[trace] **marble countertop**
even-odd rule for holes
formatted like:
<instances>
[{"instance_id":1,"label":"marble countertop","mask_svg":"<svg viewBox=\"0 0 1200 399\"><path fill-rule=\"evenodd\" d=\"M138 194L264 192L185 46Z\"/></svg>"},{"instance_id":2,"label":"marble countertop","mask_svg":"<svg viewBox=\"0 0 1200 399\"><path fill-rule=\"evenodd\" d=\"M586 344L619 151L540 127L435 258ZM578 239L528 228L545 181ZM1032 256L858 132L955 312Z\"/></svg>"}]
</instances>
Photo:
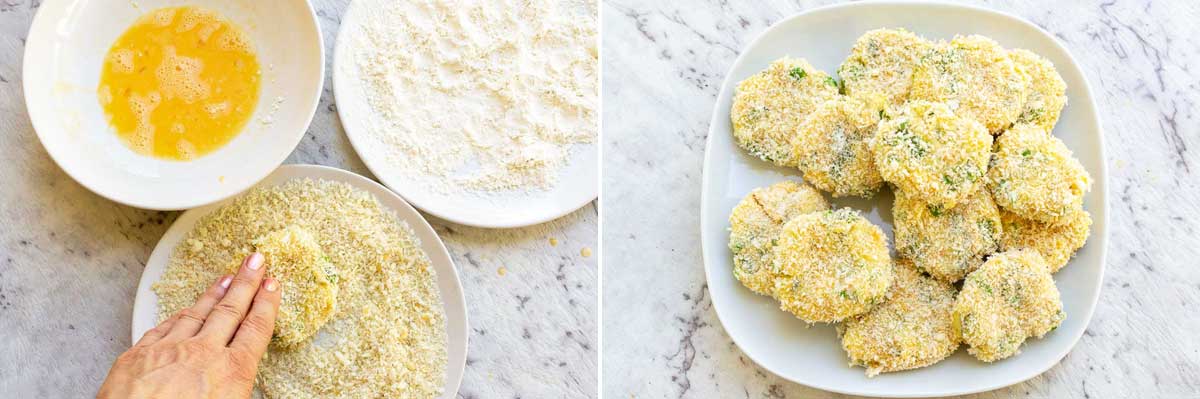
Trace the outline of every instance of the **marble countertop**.
<instances>
[{"instance_id":1,"label":"marble countertop","mask_svg":"<svg viewBox=\"0 0 1200 399\"><path fill-rule=\"evenodd\" d=\"M760 368L734 345L718 320L708 296L700 253L699 214L703 156L712 107L725 73L743 47L775 21L829 1L763 2L759 5L724 1L652 2L613 0L602 5L604 40L604 203L603 346L602 389L608 397L724 397L819 398L842 397L788 382ZM1200 7L1197 3L1112 0L1102 3L1078 2L1049 6L1043 1L970 1L1021 16L1053 33L1076 56L1093 87L1102 116L1109 165L1110 233L1106 273L1100 301L1086 333L1068 356L1052 369L1027 382L975 396L985 398L1030 397L1195 397L1200 388L1200 320L1195 309L1200 302L1200 237L1200 122L1196 107L1200 100L1200 31L1196 28Z\"/></svg>"},{"instance_id":2,"label":"marble countertop","mask_svg":"<svg viewBox=\"0 0 1200 399\"><path fill-rule=\"evenodd\" d=\"M151 249L179 213L140 210L107 201L80 186L55 165L38 141L25 110L22 89L22 55L27 32L40 0L0 0L0 136L0 216L6 224L0 231L0 390L1 396L26 398L81 397L93 396L115 357L129 346L130 320L136 286ZM597 397L597 256L583 256L582 250L597 251L597 209L594 203L556 221L523 229L499 230L476 229L431 219L458 267L468 305L471 332L466 373L458 398L564 397ZM286 162L328 165L371 176L351 148L338 120L330 80L327 76L320 105L305 138ZM328 55L332 52L341 15L348 1L314 0ZM333 58L327 57L328 72Z\"/></svg>"}]
</instances>

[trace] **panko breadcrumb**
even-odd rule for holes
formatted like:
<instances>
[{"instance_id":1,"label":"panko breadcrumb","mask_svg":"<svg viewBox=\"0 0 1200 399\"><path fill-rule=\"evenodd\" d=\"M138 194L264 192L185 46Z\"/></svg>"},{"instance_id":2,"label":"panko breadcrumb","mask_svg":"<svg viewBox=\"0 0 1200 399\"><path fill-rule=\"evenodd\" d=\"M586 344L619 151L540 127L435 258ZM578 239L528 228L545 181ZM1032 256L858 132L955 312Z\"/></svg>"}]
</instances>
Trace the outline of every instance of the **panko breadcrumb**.
<instances>
[{"instance_id":1,"label":"panko breadcrumb","mask_svg":"<svg viewBox=\"0 0 1200 399\"><path fill-rule=\"evenodd\" d=\"M791 181L782 181L771 186L754 189L735 206L729 218L731 228L729 246L733 255L734 275L744 286L757 293L770 296L773 292L772 265L773 248L783 224L795 216L812 212L827 210L829 206L821 194L808 185Z\"/></svg>"},{"instance_id":2,"label":"panko breadcrumb","mask_svg":"<svg viewBox=\"0 0 1200 399\"><path fill-rule=\"evenodd\" d=\"M842 80L845 94L854 97L881 95L890 103L898 105L904 103L908 98L914 67L932 46L930 42L904 29L875 29L865 33L857 39L849 55L843 62L837 72Z\"/></svg>"},{"instance_id":3,"label":"panko breadcrumb","mask_svg":"<svg viewBox=\"0 0 1200 399\"><path fill-rule=\"evenodd\" d=\"M290 226L310 231L337 270L339 276L336 313L314 337L287 350L269 349L260 366L256 386L269 398L353 398L370 397L431 398L441 394L447 364L445 319L433 269L416 236L404 222L378 203L374 196L344 183L299 178L274 187L256 188L200 219L181 245L174 249L162 278L153 287L159 299L160 320L192 304L210 283L226 272L230 259L239 259L253 250L253 239Z\"/></svg>"},{"instance_id":4,"label":"panko breadcrumb","mask_svg":"<svg viewBox=\"0 0 1200 399\"><path fill-rule=\"evenodd\" d=\"M1067 105L1066 84L1051 62L1044 58L1030 51L1022 49L1009 50L1009 56L1019 69L1025 72L1030 78L1031 91L1017 119L1018 123L1031 123L1042 127L1047 131L1051 131L1058 120L1062 110Z\"/></svg>"},{"instance_id":5,"label":"panko breadcrumb","mask_svg":"<svg viewBox=\"0 0 1200 399\"><path fill-rule=\"evenodd\" d=\"M795 217L784 225L774 251L774 294L783 309L810 323L823 322L835 322L869 311L883 300L894 278L893 266L885 237L881 230L852 209L844 208L839 210L810 213Z\"/></svg>"},{"instance_id":6,"label":"panko breadcrumb","mask_svg":"<svg viewBox=\"0 0 1200 399\"><path fill-rule=\"evenodd\" d=\"M996 148L988 174L988 185L997 204L1003 208L1025 218L1052 224L1066 223L1068 217L1082 209L1083 196L1090 188L1090 178L1087 172L1062 141L1051 135L1039 126L1028 124L1018 124L997 139Z\"/></svg>"},{"instance_id":7,"label":"panko breadcrumb","mask_svg":"<svg viewBox=\"0 0 1200 399\"><path fill-rule=\"evenodd\" d=\"M990 257L987 262L966 278L954 305L953 320L954 333L970 346L968 352L981 361L990 362L1006 358L1019 353L1019 347L1029 337L1041 337L1059 326L1065 316L1059 294L1046 261L1037 251L1026 249L1001 252Z\"/></svg>"},{"instance_id":8,"label":"panko breadcrumb","mask_svg":"<svg viewBox=\"0 0 1200 399\"><path fill-rule=\"evenodd\" d=\"M1001 241L1001 249L1005 250L1025 248L1036 250L1044 257L1053 273L1058 271L1067 264L1076 251L1084 245L1089 235L1092 222L1090 215L1087 211L1080 210L1067 218L1067 221L1058 225L1051 225L1022 218L1010 212L1002 211L1000 215L1004 231Z\"/></svg>"},{"instance_id":9,"label":"panko breadcrumb","mask_svg":"<svg viewBox=\"0 0 1200 399\"><path fill-rule=\"evenodd\" d=\"M267 275L278 280L282 286L282 297L275 324L272 344L279 348L288 348L307 340L333 316L336 304L338 278L336 268L321 249L314 236L304 229L291 225L251 241L263 256ZM229 272L235 273L241 263L235 263Z\"/></svg>"},{"instance_id":10,"label":"panko breadcrumb","mask_svg":"<svg viewBox=\"0 0 1200 399\"><path fill-rule=\"evenodd\" d=\"M900 256L912 260L917 268L942 281L954 283L979 267L983 262L985 256L995 252L1003 235L1000 213L986 189L980 186L974 194L951 209L945 209L913 197L902 190L896 190L893 210L893 230L896 250Z\"/></svg>"},{"instance_id":11,"label":"panko breadcrumb","mask_svg":"<svg viewBox=\"0 0 1200 399\"><path fill-rule=\"evenodd\" d=\"M886 301L868 313L848 319L838 328L843 348L849 357L851 366L862 366L866 368L866 376L872 377L882 372L892 372L929 366L951 355L959 346L959 338L952 333L952 312L956 291L950 284L924 276L909 261L901 259L896 261L895 280Z\"/></svg>"},{"instance_id":12,"label":"panko breadcrumb","mask_svg":"<svg viewBox=\"0 0 1200 399\"><path fill-rule=\"evenodd\" d=\"M977 35L955 37L952 41L939 43L926 52L914 70L909 99L946 103L958 115L979 121L993 134L998 134L1011 125L1022 112L1030 93L1029 76L1019 69L1008 56L1008 52L992 39Z\"/></svg>"},{"instance_id":13,"label":"panko breadcrumb","mask_svg":"<svg viewBox=\"0 0 1200 399\"><path fill-rule=\"evenodd\" d=\"M754 156L781 166L796 166L792 154L792 137L802 121L819 104L838 95L838 83L834 78L814 67L802 59L785 57L771 63L768 68L738 83L731 108L731 115L734 137L737 144Z\"/></svg>"},{"instance_id":14,"label":"panko breadcrumb","mask_svg":"<svg viewBox=\"0 0 1200 399\"><path fill-rule=\"evenodd\" d=\"M992 138L981 124L971 119L957 116L945 104L920 101L911 101L902 108L900 115L880 122L872 147L876 158L876 163L882 178L910 195L947 210L953 207L976 191L983 183L989 160Z\"/></svg>"},{"instance_id":15,"label":"panko breadcrumb","mask_svg":"<svg viewBox=\"0 0 1200 399\"><path fill-rule=\"evenodd\" d=\"M861 100L854 98L841 96L820 104L801 124L794 139L794 153L798 169L803 173L805 181L819 189L830 193L835 197L855 196L870 197L880 188L883 182L876 167L870 141L874 136L885 103L882 97L876 96L872 99Z\"/></svg>"}]
</instances>

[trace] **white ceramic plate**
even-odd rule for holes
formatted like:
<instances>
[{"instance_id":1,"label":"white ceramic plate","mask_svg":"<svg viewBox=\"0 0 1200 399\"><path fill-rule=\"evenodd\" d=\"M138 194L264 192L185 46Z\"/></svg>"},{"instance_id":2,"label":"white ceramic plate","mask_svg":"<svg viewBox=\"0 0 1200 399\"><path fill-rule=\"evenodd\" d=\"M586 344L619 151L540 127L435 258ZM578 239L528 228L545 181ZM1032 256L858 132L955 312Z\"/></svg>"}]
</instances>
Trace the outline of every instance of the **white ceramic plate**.
<instances>
[{"instance_id":1,"label":"white ceramic plate","mask_svg":"<svg viewBox=\"0 0 1200 399\"><path fill-rule=\"evenodd\" d=\"M301 139L313 115L322 89L324 69L323 45L317 21L310 4L304 0L72 0L50 0L42 4L32 24L24 56L23 81L26 103L35 131L49 154L68 175L95 193L123 204L150 209L185 209L218 201L248 188L280 165ZM187 162L161 160L136 154L121 143L105 119L96 94L103 59L114 41L140 16L156 8L193 4L215 10L244 30L256 48L262 70L260 97L256 110L242 132L221 149Z\"/></svg>"},{"instance_id":2,"label":"white ceramic plate","mask_svg":"<svg viewBox=\"0 0 1200 399\"><path fill-rule=\"evenodd\" d=\"M379 150L378 140L371 135L372 121L378 117L365 98L354 58L356 37L361 33L365 19L363 2L376 2L381 0L356 0L349 6L343 16L335 48L333 80L338 113L347 135L360 158L378 179L420 209L442 219L461 224L480 227L503 228L526 226L552 220L582 207L597 197L599 176L599 154L597 144L577 145L572 149L569 163L560 173L557 184L548 190L515 191L483 195L475 194L446 194L399 173L389 173L387 155Z\"/></svg>"},{"instance_id":3,"label":"white ceramic plate","mask_svg":"<svg viewBox=\"0 0 1200 399\"><path fill-rule=\"evenodd\" d=\"M440 238L420 214L396 194L375 182L356 174L335 168L313 165L286 165L279 168L260 182L257 186L271 187L298 178L320 179L345 183L370 193L386 208L392 211L412 228L429 258L437 276L437 283L446 317L447 347L448 360L443 398L454 398L460 384L465 367L468 335L467 313L461 285L454 265ZM171 226L157 244L146 264L138 286L132 317L132 342L136 342L147 331L157 324L157 297L151 289L151 285L159 280L165 269L170 255L200 218L214 211L233 200L228 199L222 202L190 210L182 214Z\"/></svg>"},{"instance_id":4,"label":"white ceramic plate","mask_svg":"<svg viewBox=\"0 0 1200 399\"><path fill-rule=\"evenodd\" d=\"M1107 234L1106 172L1101 130L1094 102L1084 75L1069 53L1047 33L1019 18L989 10L955 5L903 2L859 3L814 9L781 21L767 30L744 50L728 73L713 111L705 158L701 229L705 270L714 305L724 327L741 349L762 367L786 379L820 389L849 394L899 397L942 396L991 390L1024 381L1049 369L1067 354L1085 330L1101 289ZM755 294L740 285L731 272L731 254L727 248L729 212L749 190L785 179L801 180L797 171L775 167L749 156L732 142L729 112L735 84L767 66L772 60L786 55L807 58L814 66L833 74L862 32L881 27L902 27L932 39L950 39L956 34L980 34L993 38L1007 48L1027 48L1051 60L1067 83L1069 102L1053 132L1071 148L1093 178L1093 187L1084 202L1094 221L1090 238L1069 265L1055 275L1067 316L1062 325L1044 338L1027 340L1020 355L990 364L975 361L962 347L954 356L931 367L865 378L863 367L851 368L832 325L819 325L807 329L804 322L779 309L772 299ZM891 236L891 194L886 191L869 200L833 200L834 205L859 209Z\"/></svg>"}]
</instances>

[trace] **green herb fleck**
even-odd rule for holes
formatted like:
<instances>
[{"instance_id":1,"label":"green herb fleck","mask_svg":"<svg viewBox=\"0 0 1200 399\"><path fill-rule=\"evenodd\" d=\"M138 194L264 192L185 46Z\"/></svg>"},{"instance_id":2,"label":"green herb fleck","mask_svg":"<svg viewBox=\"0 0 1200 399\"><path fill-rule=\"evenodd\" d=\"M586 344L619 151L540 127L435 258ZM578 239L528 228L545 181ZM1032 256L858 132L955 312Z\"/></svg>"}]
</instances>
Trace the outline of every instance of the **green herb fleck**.
<instances>
[{"instance_id":1,"label":"green herb fleck","mask_svg":"<svg viewBox=\"0 0 1200 399\"><path fill-rule=\"evenodd\" d=\"M827 76L825 80L826 84L836 87L840 86L839 85L837 80L831 76Z\"/></svg>"},{"instance_id":2,"label":"green herb fleck","mask_svg":"<svg viewBox=\"0 0 1200 399\"><path fill-rule=\"evenodd\" d=\"M807 75L806 71L800 67L796 67L790 70L789 75L794 79L799 80L803 78Z\"/></svg>"},{"instance_id":3,"label":"green herb fleck","mask_svg":"<svg viewBox=\"0 0 1200 399\"><path fill-rule=\"evenodd\" d=\"M932 216L937 217L941 216L943 212L943 207L940 205L927 204L927 208L928 210Z\"/></svg>"},{"instance_id":4,"label":"green herb fleck","mask_svg":"<svg viewBox=\"0 0 1200 399\"><path fill-rule=\"evenodd\" d=\"M1031 155L1031 150L1027 149L1026 149L1020 154L1024 157L1027 157Z\"/></svg>"}]
</instances>

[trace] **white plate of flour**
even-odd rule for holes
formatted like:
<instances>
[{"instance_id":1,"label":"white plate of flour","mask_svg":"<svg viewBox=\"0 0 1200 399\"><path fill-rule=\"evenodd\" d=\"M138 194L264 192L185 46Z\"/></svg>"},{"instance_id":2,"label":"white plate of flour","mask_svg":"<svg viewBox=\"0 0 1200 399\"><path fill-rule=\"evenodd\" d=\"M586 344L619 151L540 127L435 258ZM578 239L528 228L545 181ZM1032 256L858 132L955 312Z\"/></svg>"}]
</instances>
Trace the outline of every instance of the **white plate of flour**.
<instances>
[{"instance_id":1,"label":"white plate of flour","mask_svg":"<svg viewBox=\"0 0 1200 399\"><path fill-rule=\"evenodd\" d=\"M597 198L599 177L598 134L598 77L595 4L501 1L451 7L439 2L397 2L357 0L344 13L335 49L333 80L338 113L354 149L377 178L422 211L452 222L479 227L502 228L524 226L551 220L579 208Z\"/></svg>"},{"instance_id":2,"label":"white plate of flour","mask_svg":"<svg viewBox=\"0 0 1200 399\"><path fill-rule=\"evenodd\" d=\"M905 2L874 2L822 7L787 18L770 27L744 49L727 74L713 110L705 157L701 212L701 231L705 272L713 305L727 333L746 355L763 368L786 379L823 390L856 395L898 397L944 396L989 391L1033 378L1055 365L1068 353L1086 329L1101 290L1107 237L1106 173L1102 134L1096 107L1084 75L1067 50L1044 31L1019 18L980 8L945 4ZM1022 345L1020 355L992 363L983 363L968 355L964 346L948 359L926 368L883 374L867 379L862 367L851 367L833 325L821 324L810 326L780 308L771 298L754 294L739 283L732 274L732 257L728 248L730 211L750 190L786 179L801 180L798 170L776 167L747 154L732 141L730 109L735 85L781 56L803 57L818 68L833 75L857 39L864 31L881 28L904 28L931 39L950 39L956 34L983 34L1007 48L1026 48L1051 60L1067 84L1068 104L1053 132L1071 149L1091 175L1093 185L1084 202L1094 221L1088 242L1068 265L1054 275L1067 316L1059 328L1041 339L1031 338ZM833 206L856 208L891 237L891 192L886 189L870 199L832 199Z\"/></svg>"},{"instance_id":3,"label":"white plate of flour","mask_svg":"<svg viewBox=\"0 0 1200 399\"><path fill-rule=\"evenodd\" d=\"M409 226L421 243L421 249L427 254L436 276L436 285L442 302L446 328L446 352L447 360L441 398L455 398L465 369L468 338L468 326L465 302L460 281L452 260L437 234L418 212L393 192L367 178L340 169L314 165L283 165L260 182L255 187L273 187L295 179L309 178L344 183L373 195L383 208L392 212ZM157 325L158 298L150 287L162 277L174 249L180 244L201 218L232 202L232 198L217 203L190 210L182 214L171 226L157 244L147 261L137 289L132 318L131 342L136 342L148 330Z\"/></svg>"}]
</instances>

